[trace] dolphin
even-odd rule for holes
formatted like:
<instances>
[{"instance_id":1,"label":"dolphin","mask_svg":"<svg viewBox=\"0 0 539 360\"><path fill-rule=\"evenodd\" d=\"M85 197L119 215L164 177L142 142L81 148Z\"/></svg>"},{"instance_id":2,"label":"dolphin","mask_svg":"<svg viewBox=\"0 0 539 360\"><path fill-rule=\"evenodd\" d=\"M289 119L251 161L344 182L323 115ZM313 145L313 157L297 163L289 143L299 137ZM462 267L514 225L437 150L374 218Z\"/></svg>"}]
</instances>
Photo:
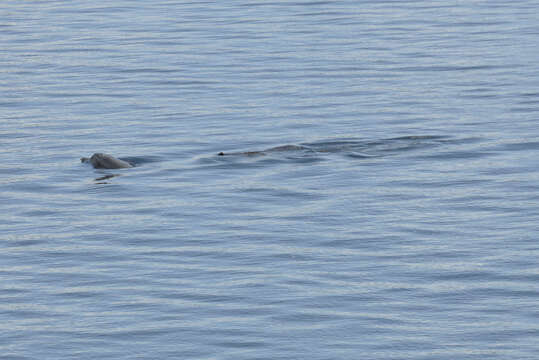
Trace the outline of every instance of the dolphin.
<instances>
[{"instance_id":1,"label":"dolphin","mask_svg":"<svg viewBox=\"0 0 539 360\"><path fill-rule=\"evenodd\" d=\"M85 163L90 163L94 168L105 169L130 168L134 166L126 161L118 159L110 155L102 153L95 153L89 158L84 157L79 160Z\"/></svg>"}]
</instances>

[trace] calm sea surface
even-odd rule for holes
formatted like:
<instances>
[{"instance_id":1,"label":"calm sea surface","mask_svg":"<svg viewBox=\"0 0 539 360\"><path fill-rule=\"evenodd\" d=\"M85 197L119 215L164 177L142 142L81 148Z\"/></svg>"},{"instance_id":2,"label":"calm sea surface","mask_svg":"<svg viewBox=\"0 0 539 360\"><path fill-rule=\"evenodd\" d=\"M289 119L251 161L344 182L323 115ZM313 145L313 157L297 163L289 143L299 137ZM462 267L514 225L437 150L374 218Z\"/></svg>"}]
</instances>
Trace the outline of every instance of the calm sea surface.
<instances>
[{"instance_id":1,"label":"calm sea surface","mask_svg":"<svg viewBox=\"0 0 539 360\"><path fill-rule=\"evenodd\" d=\"M314 359L539 359L539 6L536 0L442 1L301 1L31 1L3 0L0 17L0 359ZM96 152L108 153L134 163L134 169L96 170L78 159Z\"/></svg>"}]
</instances>

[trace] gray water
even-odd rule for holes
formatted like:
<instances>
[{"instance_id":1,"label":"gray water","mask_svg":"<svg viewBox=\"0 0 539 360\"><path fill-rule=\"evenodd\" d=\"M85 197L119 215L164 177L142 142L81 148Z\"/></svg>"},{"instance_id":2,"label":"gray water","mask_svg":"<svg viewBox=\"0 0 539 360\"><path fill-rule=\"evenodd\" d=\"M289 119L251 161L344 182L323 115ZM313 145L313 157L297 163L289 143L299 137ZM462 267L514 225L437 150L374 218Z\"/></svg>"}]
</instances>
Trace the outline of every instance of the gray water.
<instances>
[{"instance_id":1,"label":"gray water","mask_svg":"<svg viewBox=\"0 0 539 360\"><path fill-rule=\"evenodd\" d=\"M539 349L539 125L539 5L535 0L509 1L246 1L3 1L0 13L0 359L538 359ZM134 163L131 169L96 170L78 159L102 151Z\"/></svg>"}]
</instances>

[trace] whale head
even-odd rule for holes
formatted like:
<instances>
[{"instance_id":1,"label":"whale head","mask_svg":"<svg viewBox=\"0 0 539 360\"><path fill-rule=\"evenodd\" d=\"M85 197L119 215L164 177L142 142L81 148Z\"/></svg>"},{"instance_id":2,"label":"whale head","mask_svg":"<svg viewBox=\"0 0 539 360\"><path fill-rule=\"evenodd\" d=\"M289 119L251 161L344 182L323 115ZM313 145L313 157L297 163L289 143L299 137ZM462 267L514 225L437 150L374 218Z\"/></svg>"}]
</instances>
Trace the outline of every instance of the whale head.
<instances>
[{"instance_id":1,"label":"whale head","mask_svg":"<svg viewBox=\"0 0 539 360\"><path fill-rule=\"evenodd\" d=\"M94 168L103 169L131 168L133 166L129 162L122 160L116 158L110 155L102 153L95 153L89 158L84 158L86 157L81 158L81 162L89 162Z\"/></svg>"}]
</instances>

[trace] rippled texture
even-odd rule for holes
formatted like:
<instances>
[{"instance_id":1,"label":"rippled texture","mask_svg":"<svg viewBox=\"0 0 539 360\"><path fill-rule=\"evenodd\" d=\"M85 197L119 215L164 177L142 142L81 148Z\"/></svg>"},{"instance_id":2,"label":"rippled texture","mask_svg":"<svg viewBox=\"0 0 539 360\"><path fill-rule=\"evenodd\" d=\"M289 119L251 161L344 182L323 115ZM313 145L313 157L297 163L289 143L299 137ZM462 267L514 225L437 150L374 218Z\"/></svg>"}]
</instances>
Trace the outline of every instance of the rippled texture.
<instances>
[{"instance_id":1,"label":"rippled texture","mask_svg":"<svg viewBox=\"0 0 539 360\"><path fill-rule=\"evenodd\" d=\"M539 278L537 228L539 221L538 121L539 107L539 13L536 1L204 1L106 1L85 2L5 0L0 11L0 239L0 359L536 359L539 352ZM78 160L97 152L109 153L136 165L132 169L96 170Z\"/></svg>"}]
</instances>

